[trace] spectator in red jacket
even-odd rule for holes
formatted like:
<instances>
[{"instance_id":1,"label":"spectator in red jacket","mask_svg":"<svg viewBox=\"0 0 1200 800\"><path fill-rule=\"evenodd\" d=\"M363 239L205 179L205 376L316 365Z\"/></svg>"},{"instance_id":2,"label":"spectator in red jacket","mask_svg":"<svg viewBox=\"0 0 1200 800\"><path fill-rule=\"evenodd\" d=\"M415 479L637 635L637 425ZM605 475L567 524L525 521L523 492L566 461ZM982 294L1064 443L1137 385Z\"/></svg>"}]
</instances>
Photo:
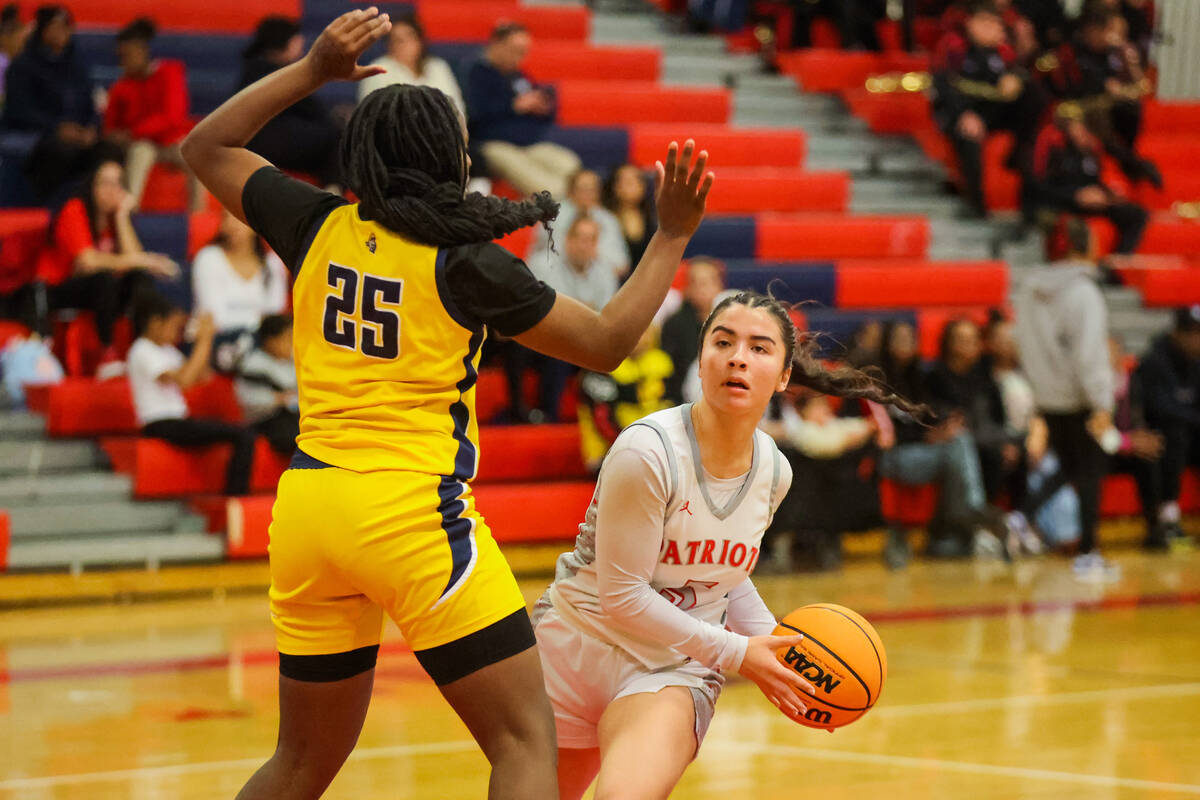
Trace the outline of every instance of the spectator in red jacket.
<instances>
[{"instance_id":1,"label":"spectator in red jacket","mask_svg":"<svg viewBox=\"0 0 1200 800\"><path fill-rule=\"evenodd\" d=\"M179 154L179 143L192 127L189 117L189 101L184 64L178 60L152 58L150 45L157 31L153 20L144 17L134 20L117 33L118 60L124 74L111 86L103 126L106 137L127 147L126 172L130 194L139 206L149 173L156 160L186 169ZM205 194L199 182L189 172L188 177L192 211L200 211L205 207Z\"/></svg>"},{"instance_id":2,"label":"spectator in red jacket","mask_svg":"<svg viewBox=\"0 0 1200 800\"><path fill-rule=\"evenodd\" d=\"M1018 61L1016 52L1009 43L1001 14L990 0L975 0L968 9L961 33L948 33L940 44L934 71L934 116L941 129L954 145L962 175L968 216L983 218L987 214L983 191L982 146L989 133L999 130L1013 131L1016 141L1006 164L1010 169L1024 170L1031 152L1043 103L1041 96Z\"/></svg>"},{"instance_id":3,"label":"spectator in red jacket","mask_svg":"<svg viewBox=\"0 0 1200 800\"><path fill-rule=\"evenodd\" d=\"M1101 179L1102 147L1085 124L1082 111L1074 103L1062 103L1056 112L1054 120L1047 124L1038 137L1028 189L1028 197L1031 211L1048 210L1109 219L1118 229L1118 240L1113 251L1120 254L1133 253L1138 247L1148 220L1148 213L1144 208L1119 195Z\"/></svg>"}]
</instances>

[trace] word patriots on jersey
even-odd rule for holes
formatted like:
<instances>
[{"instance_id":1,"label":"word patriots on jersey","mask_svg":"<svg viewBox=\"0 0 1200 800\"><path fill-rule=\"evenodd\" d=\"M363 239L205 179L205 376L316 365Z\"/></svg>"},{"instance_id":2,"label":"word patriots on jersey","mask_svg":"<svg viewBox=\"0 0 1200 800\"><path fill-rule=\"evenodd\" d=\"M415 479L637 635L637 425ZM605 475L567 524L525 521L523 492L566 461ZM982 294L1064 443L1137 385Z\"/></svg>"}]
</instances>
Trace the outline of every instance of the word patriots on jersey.
<instances>
[{"instance_id":1,"label":"word patriots on jersey","mask_svg":"<svg viewBox=\"0 0 1200 800\"><path fill-rule=\"evenodd\" d=\"M683 542L668 539L663 546L659 563L676 565L715 564L743 567L747 573L751 572L759 554L759 547L749 547L743 543L732 543L730 539L718 540L708 539Z\"/></svg>"}]
</instances>

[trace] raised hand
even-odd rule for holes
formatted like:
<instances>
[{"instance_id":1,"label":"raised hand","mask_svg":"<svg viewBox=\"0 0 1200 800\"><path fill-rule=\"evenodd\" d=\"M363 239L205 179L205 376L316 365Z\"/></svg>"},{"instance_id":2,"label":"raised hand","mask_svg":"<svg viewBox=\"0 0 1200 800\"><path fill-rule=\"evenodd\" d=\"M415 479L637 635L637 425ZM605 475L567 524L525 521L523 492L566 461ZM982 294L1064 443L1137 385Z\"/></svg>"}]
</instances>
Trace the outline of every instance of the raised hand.
<instances>
[{"instance_id":1,"label":"raised hand","mask_svg":"<svg viewBox=\"0 0 1200 800\"><path fill-rule=\"evenodd\" d=\"M678 143L672 142L669 147L665 165L661 162L656 162L656 184L655 195L659 229L666 235L689 238L698 227L704 215L706 199L715 178L714 174L705 170L708 154L701 150L693 167L691 162L695 144L690 138L684 144L682 154L678 154Z\"/></svg>"},{"instance_id":2,"label":"raised hand","mask_svg":"<svg viewBox=\"0 0 1200 800\"><path fill-rule=\"evenodd\" d=\"M386 71L380 66L359 66L356 61L372 44L387 34L391 28L389 14L380 14L376 7L347 12L331 22L317 38L304 58L316 78L321 82L340 80L357 81Z\"/></svg>"}]
</instances>

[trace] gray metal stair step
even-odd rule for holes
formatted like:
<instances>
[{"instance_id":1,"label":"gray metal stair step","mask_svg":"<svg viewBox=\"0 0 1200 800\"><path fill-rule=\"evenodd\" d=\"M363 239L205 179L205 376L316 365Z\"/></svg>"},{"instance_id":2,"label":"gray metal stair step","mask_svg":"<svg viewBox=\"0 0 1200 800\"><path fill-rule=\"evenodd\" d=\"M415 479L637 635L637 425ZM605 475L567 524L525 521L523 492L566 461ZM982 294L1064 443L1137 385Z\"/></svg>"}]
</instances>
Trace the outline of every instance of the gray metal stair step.
<instances>
[{"instance_id":1,"label":"gray metal stair step","mask_svg":"<svg viewBox=\"0 0 1200 800\"><path fill-rule=\"evenodd\" d=\"M897 198L936 197L945 197L940 181L929 179L905 180L888 177L879 178L863 177L854 180L852 190L853 200L877 200Z\"/></svg>"},{"instance_id":2,"label":"gray metal stair step","mask_svg":"<svg viewBox=\"0 0 1200 800\"><path fill-rule=\"evenodd\" d=\"M727 54L719 58L715 58L708 54L674 53L666 53L663 59L661 80L667 84L728 86L740 75L762 71L762 62L758 57Z\"/></svg>"},{"instance_id":3,"label":"gray metal stair step","mask_svg":"<svg viewBox=\"0 0 1200 800\"><path fill-rule=\"evenodd\" d=\"M814 117L841 118L853 118L838 107L836 103L820 96L810 95L784 95L762 94L740 88L734 94L734 110L750 113L759 113L791 111L810 119Z\"/></svg>"},{"instance_id":4,"label":"gray metal stair step","mask_svg":"<svg viewBox=\"0 0 1200 800\"><path fill-rule=\"evenodd\" d=\"M8 508L27 505L95 502L102 501L116 501L129 498L133 481L128 476L97 471L74 474L6 477L0 479L0 507Z\"/></svg>"},{"instance_id":5,"label":"gray metal stair step","mask_svg":"<svg viewBox=\"0 0 1200 800\"><path fill-rule=\"evenodd\" d=\"M44 418L39 415L26 411L10 411L0 415L0 438L7 441L42 438L45 434L46 424Z\"/></svg>"},{"instance_id":6,"label":"gray metal stair step","mask_svg":"<svg viewBox=\"0 0 1200 800\"><path fill-rule=\"evenodd\" d=\"M79 471L93 468L99 465L98 450L91 441L35 441L0 442L0 475L35 474L46 472Z\"/></svg>"},{"instance_id":7,"label":"gray metal stair step","mask_svg":"<svg viewBox=\"0 0 1200 800\"><path fill-rule=\"evenodd\" d=\"M225 543L220 537L202 533L179 533L161 532L154 534L115 536L103 539L52 541L14 541L10 546L8 562L10 570L55 569L65 568L75 570L91 567L123 565L145 565L152 568L164 563L185 563L219 561L224 557Z\"/></svg>"},{"instance_id":8,"label":"gray metal stair step","mask_svg":"<svg viewBox=\"0 0 1200 800\"><path fill-rule=\"evenodd\" d=\"M183 504L176 502L144 502L119 501L83 504L60 504L48 506L18 506L9 510L13 540L32 537L53 537L73 535L90 536L105 533L122 534L139 531L174 530L184 513Z\"/></svg>"},{"instance_id":9,"label":"gray metal stair step","mask_svg":"<svg viewBox=\"0 0 1200 800\"><path fill-rule=\"evenodd\" d=\"M786 97L797 97L797 86L793 78L783 75L765 73L750 75L740 76L737 83L737 90L764 96L768 95ZM837 99L826 95L816 95L811 94L802 96L808 98L819 98L832 105L841 106Z\"/></svg>"},{"instance_id":10,"label":"gray metal stair step","mask_svg":"<svg viewBox=\"0 0 1200 800\"><path fill-rule=\"evenodd\" d=\"M881 215L904 214L920 214L935 218L943 218L952 217L960 209L960 203L956 198L943 196L918 196L908 198L900 197L890 198L852 199L849 210L854 214L877 214Z\"/></svg>"}]
</instances>

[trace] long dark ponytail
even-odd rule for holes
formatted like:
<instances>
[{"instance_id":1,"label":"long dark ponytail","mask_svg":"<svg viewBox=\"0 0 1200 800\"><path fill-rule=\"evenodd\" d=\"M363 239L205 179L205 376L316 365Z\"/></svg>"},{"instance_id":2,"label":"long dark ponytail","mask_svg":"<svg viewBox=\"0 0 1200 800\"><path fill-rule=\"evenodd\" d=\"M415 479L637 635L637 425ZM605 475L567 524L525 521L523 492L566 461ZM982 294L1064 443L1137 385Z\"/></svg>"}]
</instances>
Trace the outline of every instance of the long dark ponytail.
<instances>
[{"instance_id":1,"label":"long dark ponytail","mask_svg":"<svg viewBox=\"0 0 1200 800\"><path fill-rule=\"evenodd\" d=\"M430 87L397 84L374 91L355 109L341 143L341 156L348 187L358 196L361 216L379 223L405 238L428 245L449 246L486 242L539 222L548 225L557 215L559 206L547 192L539 192L526 201L516 202L477 193L464 194L469 172L461 119L444 92Z\"/></svg>"},{"instance_id":2,"label":"long dark ponytail","mask_svg":"<svg viewBox=\"0 0 1200 800\"><path fill-rule=\"evenodd\" d=\"M875 369L860 370L850 366L825 367L817 357L819 335L811 332L798 332L785 304L771 296L752 291L742 291L727 296L718 303L707 318L701 330L700 341L702 347L709 331L717 317L734 303L752 309L763 309L773 317L779 326L785 349L785 364L791 364L791 382L823 394L855 399L862 398L881 404L894 406L919 418L929 414L928 407L911 401L893 392L880 381Z\"/></svg>"}]
</instances>

